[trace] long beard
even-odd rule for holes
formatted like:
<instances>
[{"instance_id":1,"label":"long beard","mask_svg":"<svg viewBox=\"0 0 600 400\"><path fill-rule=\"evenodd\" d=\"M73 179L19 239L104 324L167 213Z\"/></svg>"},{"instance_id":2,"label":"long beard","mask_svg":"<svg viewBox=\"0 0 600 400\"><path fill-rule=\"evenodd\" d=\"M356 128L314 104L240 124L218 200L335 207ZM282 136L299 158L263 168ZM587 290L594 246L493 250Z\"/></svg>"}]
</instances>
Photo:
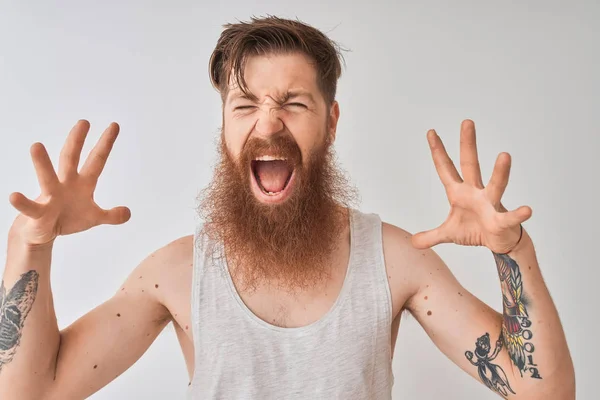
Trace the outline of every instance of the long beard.
<instances>
[{"instance_id":1,"label":"long beard","mask_svg":"<svg viewBox=\"0 0 600 400\"><path fill-rule=\"evenodd\" d=\"M251 290L263 285L274 285L281 289L292 290L304 290L317 284L329 275L333 255L342 238L341 233L348 222L348 209L357 198L357 193L335 163L332 145L327 141L312 152L307 163L303 163L299 148L291 136L278 136L268 141L254 138L247 142L237 164L232 158L221 135L219 150L220 160L210 184L201 195L201 201L198 211L204 222L202 231L209 243L222 245L222 257L226 258L230 274L240 290ZM295 182L289 197L282 204L268 205L260 203L251 191L250 164L252 159L266 149L277 149L277 153L295 162Z\"/></svg>"}]
</instances>

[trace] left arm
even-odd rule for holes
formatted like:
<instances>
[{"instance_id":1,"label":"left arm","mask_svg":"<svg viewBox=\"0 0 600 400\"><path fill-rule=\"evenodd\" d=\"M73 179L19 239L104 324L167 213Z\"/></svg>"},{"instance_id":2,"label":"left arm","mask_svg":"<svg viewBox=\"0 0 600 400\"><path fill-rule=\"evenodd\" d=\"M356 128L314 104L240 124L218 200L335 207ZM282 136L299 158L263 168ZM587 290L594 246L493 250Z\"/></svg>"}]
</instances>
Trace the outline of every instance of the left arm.
<instances>
[{"instance_id":1,"label":"left arm","mask_svg":"<svg viewBox=\"0 0 600 400\"><path fill-rule=\"evenodd\" d=\"M531 208L524 206L508 212L500 202L508 183L511 160L507 153L499 154L489 182L484 188L478 161L474 123L466 119L461 126L460 165L463 177L459 174L436 132L431 129L427 134L434 163L449 200L450 210L447 220L437 228L416 234L409 240L406 232L393 232L399 228L384 227L384 251L386 255L386 265L404 265L412 271L408 274L414 288L405 304L439 348L461 368L484 383L487 387L506 398L532 399L575 399L575 381L573 365L558 314L541 274L532 240L522 227L522 223L531 217ZM441 243L488 247L496 263L502 294L502 315L482 302L462 287L443 262L430 247ZM394 297L394 282L390 282Z\"/></svg>"},{"instance_id":2,"label":"left arm","mask_svg":"<svg viewBox=\"0 0 600 400\"><path fill-rule=\"evenodd\" d=\"M386 263L396 263L410 270L408 285L415 289L404 305L420 324L436 346L460 368L498 394L509 399L575 399L575 380L572 361L558 314L540 271L531 239L525 230L520 244L506 256L490 255L490 259L495 260L499 274L502 296L503 313L499 313L479 299L461 285L440 257L431 249L419 250L412 247L405 231L387 224L384 228L384 242L388 242L386 253ZM494 380L489 376L492 367L498 375ZM402 262L398 263L398 254L402 254ZM394 282L390 282L393 292L401 289L394 290Z\"/></svg>"}]
</instances>

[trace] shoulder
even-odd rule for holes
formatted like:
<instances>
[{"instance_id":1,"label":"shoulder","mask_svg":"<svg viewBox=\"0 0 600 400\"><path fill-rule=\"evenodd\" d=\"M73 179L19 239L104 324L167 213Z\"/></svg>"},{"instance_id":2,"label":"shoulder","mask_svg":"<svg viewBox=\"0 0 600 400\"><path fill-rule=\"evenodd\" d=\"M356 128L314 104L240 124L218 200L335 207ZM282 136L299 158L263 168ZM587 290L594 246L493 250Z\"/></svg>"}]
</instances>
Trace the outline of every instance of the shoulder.
<instances>
[{"instance_id":1,"label":"shoulder","mask_svg":"<svg viewBox=\"0 0 600 400\"><path fill-rule=\"evenodd\" d=\"M154 254L158 259L160 261L166 262L171 265L176 266L191 260L193 255L194 243L194 234L187 234L189 235L182 236L172 240L156 250Z\"/></svg>"},{"instance_id":2,"label":"shoulder","mask_svg":"<svg viewBox=\"0 0 600 400\"><path fill-rule=\"evenodd\" d=\"M125 282L125 286L132 290L142 291L153 298L159 303L163 304L167 303L169 298L183 288L181 287L187 279L191 279L193 260L194 235L190 234L176 238L166 243L150 253L145 257L131 273Z\"/></svg>"},{"instance_id":3,"label":"shoulder","mask_svg":"<svg viewBox=\"0 0 600 400\"><path fill-rule=\"evenodd\" d=\"M166 273L191 262L193 256L194 234L181 236L166 243L147 255L140 265L144 265L147 270L151 270L158 274Z\"/></svg>"}]
</instances>

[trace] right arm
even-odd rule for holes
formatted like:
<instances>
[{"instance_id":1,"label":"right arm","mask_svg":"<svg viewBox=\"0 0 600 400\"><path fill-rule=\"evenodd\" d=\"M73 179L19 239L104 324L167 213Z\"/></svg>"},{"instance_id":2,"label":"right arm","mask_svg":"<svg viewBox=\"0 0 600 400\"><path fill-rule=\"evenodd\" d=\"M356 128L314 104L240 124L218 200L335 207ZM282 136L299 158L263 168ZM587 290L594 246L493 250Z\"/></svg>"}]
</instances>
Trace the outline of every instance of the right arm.
<instances>
[{"instance_id":1,"label":"right arm","mask_svg":"<svg viewBox=\"0 0 600 400\"><path fill-rule=\"evenodd\" d=\"M165 265L183 261L176 241L160 249L140 263L111 298L98 306L61 331L57 327L50 285L50 246L26 251L15 251L20 247L14 239L9 246L10 255L5 273L5 283L9 275L19 275L20 266L29 266L29 276L37 276L37 290L31 292L32 304L21 328L16 331L9 342L14 344L9 350L12 358L4 357L0 363L3 369L0 373L0 399L83 399L92 395L124 372L140 358L164 328L171 320L170 312L163 305L153 282L161 282L160 274ZM8 319L3 319L3 329L13 322ZM22 301L20 307L25 308L26 304Z\"/></svg>"},{"instance_id":2,"label":"right arm","mask_svg":"<svg viewBox=\"0 0 600 400\"><path fill-rule=\"evenodd\" d=\"M62 331L58 329L50 284L52 248L56 237L81 232L102 224L118 225L130 220L130 210L124 206L107 210L100 208L93 200L94 190L119 131L118 124L110 124L91 152L82 168L78 171L80 155L90 124L82 119L73 127L61 152L57 173L43 145L38 142L31 147L31 154L41 191L38 199L32 200L17 192L11 194L9 201L20 212L9 233L6 265L0 291L0 398L8 400L85 398L98 390L122 373L140 357L170 320L170 315L154 286L166 264L179 263L185 257L184 246L167 245L143 261L111 299L100 305Z\"/></svg>"}]
</instances>

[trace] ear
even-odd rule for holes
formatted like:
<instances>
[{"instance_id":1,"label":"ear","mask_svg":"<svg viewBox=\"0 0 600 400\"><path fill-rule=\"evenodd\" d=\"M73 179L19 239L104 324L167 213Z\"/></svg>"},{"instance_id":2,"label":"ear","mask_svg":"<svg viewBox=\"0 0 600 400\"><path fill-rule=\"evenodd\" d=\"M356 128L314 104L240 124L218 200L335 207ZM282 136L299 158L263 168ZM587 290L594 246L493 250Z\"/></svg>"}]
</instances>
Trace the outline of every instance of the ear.
<instances>
[{"instance_id":1,"label":"ear","mask_svg":"<svg viewBox=\"0 0 600 400\"><path fill-rule=\"evenodd\" d=\"M337 101L333 101L332 105L330 106L330 110L328 118L328 133L332 143L335 141L337 130L337 126L340 114L339 104Z\"/></svg>"}]
</instances>

